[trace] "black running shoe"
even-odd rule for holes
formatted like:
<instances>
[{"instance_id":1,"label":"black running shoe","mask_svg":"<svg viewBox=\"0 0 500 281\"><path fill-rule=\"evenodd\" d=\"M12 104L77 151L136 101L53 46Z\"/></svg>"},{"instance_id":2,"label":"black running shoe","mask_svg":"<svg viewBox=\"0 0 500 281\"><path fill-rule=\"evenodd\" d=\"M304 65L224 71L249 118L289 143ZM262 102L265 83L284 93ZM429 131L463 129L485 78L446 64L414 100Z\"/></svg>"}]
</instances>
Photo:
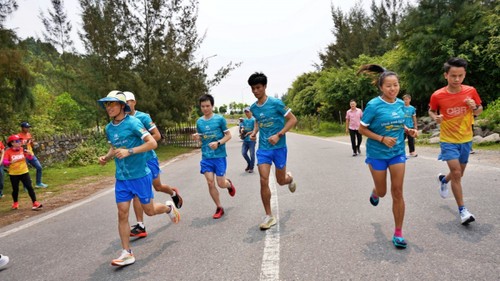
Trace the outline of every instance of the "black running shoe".
<instances>
[{"instance_id":1,"label":"black running shoe","mask_svg":"<svg viewBox=\"0 0 500 281\"><path fill-rule=\"evenodd\" d=\"M141 238L143 237L147 237L148 234L147 234L145 226L144 228L142 227L138 224L137 224L133 226L130 232L130 236L133 237L137 237Z\"/></svg>"},{"instance_id":2,"label":"black running shoe","mask_svg":"<svg viewBox=\"0 0 500 281\"><path fill-rule=\"evenodd\" d=\"M180 209L182 207L183 201L182 197L181 197L177 188L172 188L172 190L174 190L176 194L175 196L171 196L172 200L174 203L177 209Z\"/></svg>"}]
</instances>

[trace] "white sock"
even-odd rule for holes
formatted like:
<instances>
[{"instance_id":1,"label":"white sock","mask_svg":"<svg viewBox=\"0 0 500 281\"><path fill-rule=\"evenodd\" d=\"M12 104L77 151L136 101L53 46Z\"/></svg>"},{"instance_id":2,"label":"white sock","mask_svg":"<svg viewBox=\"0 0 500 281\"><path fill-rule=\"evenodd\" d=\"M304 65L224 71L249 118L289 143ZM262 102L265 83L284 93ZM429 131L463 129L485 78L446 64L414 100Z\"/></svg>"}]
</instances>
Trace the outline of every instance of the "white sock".
<instances>
[{"instance_id":1,"label":"white sock","mask_svg":"<svg viewBox=\"0 0 500 281\"><path fill-rule=\"evenodd\" d=\"M144 223L142 222L137 222L137 223L140 227L144 228Z\"/></svg>"},{"instance_id":2,"label":"white sock","mask_svg":"<svg viewBox=\"0 0 500 281\"><path fill-rule=\"evenodd\" d=\"M173 195L172 193L171 197L175 197L176 195L176 193L173 189Z\"/></svg>"}]
</instances>

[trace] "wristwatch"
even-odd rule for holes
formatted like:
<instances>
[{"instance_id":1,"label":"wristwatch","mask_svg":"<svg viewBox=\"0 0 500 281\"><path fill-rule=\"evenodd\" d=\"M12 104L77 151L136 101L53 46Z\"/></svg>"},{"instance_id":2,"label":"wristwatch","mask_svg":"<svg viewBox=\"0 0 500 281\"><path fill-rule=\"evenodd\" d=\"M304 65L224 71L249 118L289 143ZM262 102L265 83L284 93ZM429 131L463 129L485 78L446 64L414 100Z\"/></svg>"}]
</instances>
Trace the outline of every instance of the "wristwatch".
<instances>
[{"instance_id":1,"label":"wristwatch","mask_svg":"<svg viewBox=\"0 0 500 281\"><path fill-rule=\"evenodd\" d=\"M129 148L128 151L129 155L135 154L134 153L133 148Z\"/></svg>"},{"instance_id":2,"label":"wristwatch","mask_svg":"<svg viewBox=\"0 0 500 281\"><path fill-rule=\"evenodd\" d=\"M217 145L219 145L216 147L220 147L221 144L220 141L217 141Z\"/></svg>"}]
</instances>

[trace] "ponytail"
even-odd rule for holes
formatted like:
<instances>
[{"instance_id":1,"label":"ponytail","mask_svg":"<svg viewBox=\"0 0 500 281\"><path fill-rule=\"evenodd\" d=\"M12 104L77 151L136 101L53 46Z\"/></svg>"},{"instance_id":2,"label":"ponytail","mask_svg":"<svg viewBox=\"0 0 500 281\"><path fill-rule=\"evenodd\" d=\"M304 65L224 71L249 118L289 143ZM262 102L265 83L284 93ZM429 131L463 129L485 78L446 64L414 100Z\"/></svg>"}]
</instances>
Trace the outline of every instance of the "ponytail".
<instances>
[{"instance_id":1,"label":"ponytail","mask_svg":"<svg viewBox=\"0 0 500 281\"><path fill-rule=\"evenodd\" d=\"M379 65L373 64L367 64L361 66L357 73L358 76L361 73L365 73L370 75L373 77L372 82L372 84L380 88L382 85L386 77L395 75L394 76L398 77L396 73L391 71L386 70L385 68Z\"/></svg>"}]
</instances>

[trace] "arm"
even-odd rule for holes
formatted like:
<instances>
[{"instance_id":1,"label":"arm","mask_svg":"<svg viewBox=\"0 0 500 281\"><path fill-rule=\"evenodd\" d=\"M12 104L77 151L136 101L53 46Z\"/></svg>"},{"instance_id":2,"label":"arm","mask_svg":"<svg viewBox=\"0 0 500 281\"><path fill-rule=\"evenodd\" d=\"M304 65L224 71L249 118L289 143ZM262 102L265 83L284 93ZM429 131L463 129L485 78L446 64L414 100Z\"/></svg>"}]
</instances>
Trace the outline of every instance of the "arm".
<instances>
[{"instance_id":1,"label":"arm","mask_svg":"<svg viewBox=\"0 0 500 281\"><path fill-rule=\"evenodd\" d=\"M388 137L380 135L377 134L368 129L367 127L362 124L360 124L359 131L361 134L367 137L377 141L381 142L388 147L393 147L396 143L396 139L391 137Z\"/></svg>"},{"instance_id":2,"label":"arm","mask_svg":"<svg viewBox=\"0 0 500 281\"><path fill-rule=\"evenodd\" d=\"M123 148L115 149L114 154L115 158L122 159L129 156L133 154L142 153L152 150L153 150L157 147L157 143L155 139L149 134L144 137L144 143L138 146L131 148L125 149Z\"/></svg>"},{"instance_id":3,"label":"arm","mask_svg":"<svg viewBox=\"0 0 500 281\"><path fill-rule=\"evenodd\" d=\"M111 145L110 148L107 153L107 154L98 158L100 166L101 165L105 165L109 160L113 159L113 148Z\"/></svg>"},{"instance_id":4,"label":"arm","mask_svg":"<svg viewBox=\"0 0 500 281\"><path fill-rule=\"evenodd\" d=\"M440 114L438 115L436 110L429 109L428 113L431 118L438 124L442 124L441 123L443 120L443 116Z\"/></svg>"},{"instance_id":5,"label":"arm","mask_svg":"<svg viewBox=\"0 0 500 281\"><path fill-rule=\"evenodd\" d=\"M289 131L290 129L294 127L297 122L297 120L293 113L291 111L285 116L286 122L284 126L278 133L272 136L268 139L269 142L274 145L278 142L281 137L285 135L285 133Z\"/></svg>"},{"instance_id":6,"label":"arm","mask_svg":"<svg viewBox=\"0 0 500 281\"><path fill-rule=\"evenodd\" d=\"M345 121L346 124L346 126L345 131L347 135L349 132L349 118L346 118L346 123Z\"/></svg>"},{"instance_id":7,"label":"arm","mask_svg":"<svg viewBox=\"0 0 500 281\"><path fill-rule=\"evenodd\" d=\"M414 129L417 130L418 130L418 125L416 115L413 115L412 117L414 125Z\"/></svg>"},{"instance_id":8,"label":"arm","mask_svg":"<svg viewBox=\"0 0 500 281\"><path fill-rule=\"evenodd\" d=\"M256 141L256 136L259 130L258 123L256 119L254 122L254 128L252 132L251 133L250 138L252 141Z\"/></svg>"},{"instance_id":9,"label":"arm","mask_svg":"<svg viewBox=\"0 0 500 281\"><path fill-rule=\"evenodd\" d=\"M219 146L224 144L228 142L231 138L232 137L230 131L228 130L227 129L224 133L224 137L221 139L220 140L209 143L209 147L214 150L218 148Z\"/></svg>"},{"instance_id":10,"label":"arm","mask_svg":"<svg viewBox=\"0 0 500 281\"><path fill-rule=\"evenodd\" d=\"M154 140L158 142L159 141L160 141L162 137L160 132L159 131L157 127L153 128L150 132L150 133L154 139Z\"/></svg>"}]
</instances>

